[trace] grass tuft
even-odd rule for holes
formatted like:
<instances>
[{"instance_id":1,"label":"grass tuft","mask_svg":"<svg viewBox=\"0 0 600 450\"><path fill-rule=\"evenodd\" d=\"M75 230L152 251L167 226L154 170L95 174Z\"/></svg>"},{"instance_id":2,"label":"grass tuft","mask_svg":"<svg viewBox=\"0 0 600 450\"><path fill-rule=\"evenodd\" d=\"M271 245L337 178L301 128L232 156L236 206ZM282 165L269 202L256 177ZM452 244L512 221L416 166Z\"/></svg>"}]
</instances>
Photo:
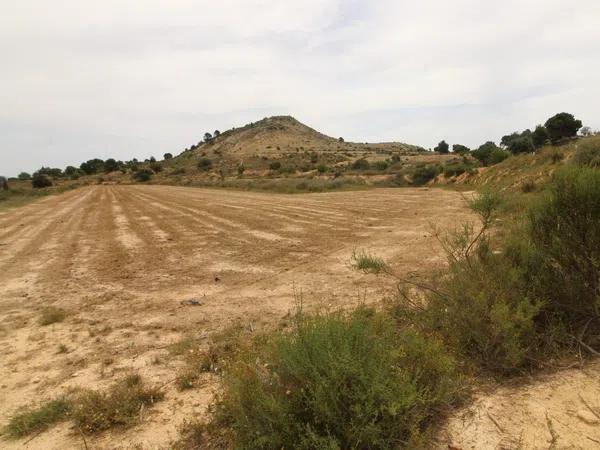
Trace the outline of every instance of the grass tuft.
<instances>
[{"instance_id":1,"label":"grass tuft","mask_svg":"<svg viewBox=\"0 0 600 450\"><path fill-rule=\"evenodd\" d=\"M358 251L354 250L351 259L351 267L355 270L361 271L365 273L369 273L376 274L384 273L388 271L388 267L382 258L378 257L374 255L370 254L363 250Z\"/></svg>"},{"instance_id":2,"label":"grass tuft","mask_svg":"<svg viewBox=\"0 0 600 450\"><path fill-rule=\"evenodd\" d=\"M66 311L60 308L52 307L46 307L42 312L39 321L40 326L45 326L64 321L67 315Z\"/></svg>"},{"instance_id":3,"label":"grass tuft","mask_svg":"<svg viewBox=\"0 0 600 450\"><path fill-rule=\"evenodd\" d=\"M5 432L10 438L17 439L34 433L43 431L52 425L66 419L71 409L71 403L65 399L56 399L48 402L39 407L24 410L11 418L8 424L5 428Z\"/></svg>"},{"instance_id":4,"label":"grass tuft","mask_svg":"<svg viewBox=\"0 0 600 450\"><path fill-rule=\"evenodd\" d=\"M162 400L165 394L157 388L145 386L139 375L130 375L113 386L109 391L104 393L95 391L83 391L73 403L72 417L77 427L85 433L97 433L116 426L126 427L133 425L142 419L144 408L152 407L155 402Z\"/></svg>"}]
</instances>

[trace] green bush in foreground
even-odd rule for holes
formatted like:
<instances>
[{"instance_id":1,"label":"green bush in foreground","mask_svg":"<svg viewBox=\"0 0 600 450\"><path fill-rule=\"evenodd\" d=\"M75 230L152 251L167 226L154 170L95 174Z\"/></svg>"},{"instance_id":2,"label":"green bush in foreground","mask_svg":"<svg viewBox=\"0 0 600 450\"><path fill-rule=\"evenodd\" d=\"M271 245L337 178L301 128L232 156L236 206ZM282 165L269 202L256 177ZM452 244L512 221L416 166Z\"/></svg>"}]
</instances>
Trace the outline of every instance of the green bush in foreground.
<instances>
[{"instance_id":1,"label":"green bush in foreground","mask_svg":"<svg viewBox=\"0 0 600 450\"><path fill-rule=\"evenodd\" d=\"M453 362L435 340L426 339L414 331L397 328L387 315L362 307L349 314L333 313L309 317L300 315L293 330L266 338L253 349L242 353L234 359L225 374L223 395L217 404L214 422L207 429L222 431L226 426L232 431L233 447L253 449L360 449L416 448L439 413L456 402L459 396L460 382Z\"/></svg>"},{"instance_id":2,"label":"green bush in foreground","mask_svg":"<svg viewBox=\"0 0 600 450\"><path fill-rule=\"evenodd\" d=\"M495 374L507 375L544 364L549 358L566 354L576 344L588 351L598 346L600 330L600 170L570 167L557 171L547 187L547 195L530 209L522 223L507 230L499 240L492 245L489 230L495 220L495 213L500 205L495 195L489 192L482 194L471 206L483 218L480 226L467 225L442 240L448 254L449 268L436 286L428 291L426 305L416 312L414 305L418 303L410 295L402 294L392 306L393 314L402 320L408 319L425 332L438 334L468 364Z\"/></svg>"}]
</instances>

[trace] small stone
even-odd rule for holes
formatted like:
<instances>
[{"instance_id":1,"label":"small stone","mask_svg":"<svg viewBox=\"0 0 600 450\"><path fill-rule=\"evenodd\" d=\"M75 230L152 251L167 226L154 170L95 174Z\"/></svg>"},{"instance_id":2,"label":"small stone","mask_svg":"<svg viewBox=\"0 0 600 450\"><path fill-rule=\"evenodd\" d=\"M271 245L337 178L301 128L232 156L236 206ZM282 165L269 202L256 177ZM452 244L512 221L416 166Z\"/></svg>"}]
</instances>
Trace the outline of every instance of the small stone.
<instances>
[{"instance_id":1,"label":"small stone","mask_svg":"<svg viewBox=\"0 0 600 450\"><path fill-rule=\"evenodd\" d=\"M600 420L591 412L587 410L579 410L577 413L577 417L582 421L587 424L591 425L595 425L600 423Z\"/></svg>"},{"instance_id":2,"label":"small stone","mask_svg":"<svg viewBox=\"0 0 600 450\"><path fill-rule=\"evenodd\" d=\"M34 378L32 381L32 383L36 384L40 382L41 381L40 378Z\"/></svg>"}]
</instances>

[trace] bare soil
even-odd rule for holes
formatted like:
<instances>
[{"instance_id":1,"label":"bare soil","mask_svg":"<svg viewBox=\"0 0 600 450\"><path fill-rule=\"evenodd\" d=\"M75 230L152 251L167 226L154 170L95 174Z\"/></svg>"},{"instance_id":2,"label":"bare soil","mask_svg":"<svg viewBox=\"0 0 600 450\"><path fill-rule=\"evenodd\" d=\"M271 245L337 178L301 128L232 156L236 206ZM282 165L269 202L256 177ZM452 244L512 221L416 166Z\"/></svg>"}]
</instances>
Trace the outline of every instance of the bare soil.
<instances>
[{"instance_id":1,"label":"bare soil","mask_svg":"<svg viewBox=\"0 0 600 450\"><path fill-rule=\"evenodd\" d=\"M414 278L424 277L444 264L443 254L431 231L431 224L448 229L471 217L459 193L440 189L387 189L319 194L283 195L160 186L91 186L41 200L23 207L0 212L0 427L21 407L51 399L76 386L102 390L133 370L152 383L165 386L166 399L144 413L141 423L130 430L115 430L87 439L88 449L167 449L176 437L183 420L204 416L218 385L215 375L206 375L201 387L179 393L172 382L184 362L168 353L168 346L188 335L207 341L212 334L236 323L254 331L278 326L296 306L295 293L301 292L306 309L350 306L362 301L377 301L391 292L390 280L355 273L347 266L353 249L365 249L385 258L397 273ZM518 386L482 388L473 404L452 416L439 437L439 448L472 449L600 449L600 363L537 377ZM67 422L35 436L17 441L0 440L0 448L60 449L85 448L80 434ZM42 327L38 322L43 309L51 305L69 312L64 322ZM200 300L199 307L181 304L188 299ZM67 353L58 352L61 344L67 347Z\"/></svg>"},{"instance_id":2,"label":"bare soil","mask_svg":"<svg viewBox=\"0 0 600 450\"><path fill-rule=\"evenodd\" d=\"M400 273L418 278L443 265L445 259L431 231L431 223L448 228L470 217L460 193L426 189L397 189L294 195L265 194L162 186L91 186L41 200L23 207L0 212L0 426L20 407L50 399L76 386L102 390L134 369L152 383L165 385L166 399L145 413L141 424L127 431L115 430L87 440L89 448L168 448L183 420L203 415L211 401L217 382L209 375L200 389L178 392L171 383L183 362L168 354L167 346L190 334L204 339L233 323L255 330L276 326L295 308L295 293L301 292L305 308L338 307L379 300L390 292L390 281L353 272L348 265L353 248L367 249L385 258ZM80 435L66 422L34 437L24 448L84 448ZM38 321L44 307L61 307L69 313L64 322L41 327ZM0 440L1 448L23 448L23 441ZM201 306L182 305L188 299L199 299ZM67 347L67 353L58 353L61 343Z\"/></svg>"}]
</instances>

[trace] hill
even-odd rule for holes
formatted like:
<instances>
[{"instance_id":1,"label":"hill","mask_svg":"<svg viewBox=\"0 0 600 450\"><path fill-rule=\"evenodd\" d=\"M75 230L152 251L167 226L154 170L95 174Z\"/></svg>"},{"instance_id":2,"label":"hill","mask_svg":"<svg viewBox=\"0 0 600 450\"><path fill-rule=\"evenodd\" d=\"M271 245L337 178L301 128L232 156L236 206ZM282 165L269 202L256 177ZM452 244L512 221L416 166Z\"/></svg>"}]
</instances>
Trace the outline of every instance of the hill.
<instances>
[{"instance_id":1,"label":"hill","mask_svg":"<svg viewBox=\"0 0 600 450\"><path fill-rule=\"evenodd\" d=\"M422 151L419 147L402 143L387 143L371 144L353 143L330 137L311 128L290 116L273 116L244 126L226 131L208 141L192 146L190 150L197 153L201 152L208 147L219 152L225 152L240 158L252 157L256 155L274 157L280 157L287 154L303 151L330 152L343 151L355 151L359 150L375 152L388 151L397 151L407 153Z\"/></svg>"}]
</instances>

